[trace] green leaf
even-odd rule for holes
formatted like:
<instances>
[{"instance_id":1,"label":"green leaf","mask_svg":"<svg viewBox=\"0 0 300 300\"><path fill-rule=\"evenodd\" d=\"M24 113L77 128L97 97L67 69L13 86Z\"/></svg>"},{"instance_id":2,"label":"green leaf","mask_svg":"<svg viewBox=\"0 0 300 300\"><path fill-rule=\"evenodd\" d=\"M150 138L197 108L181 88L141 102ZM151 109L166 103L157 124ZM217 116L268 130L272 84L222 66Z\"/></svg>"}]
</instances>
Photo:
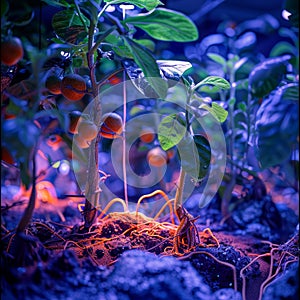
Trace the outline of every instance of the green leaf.
<instances>
[{"instance_id":1,"label":"green leaf","mask_svg":"<svg viewBox=\"0 0 300 300\"><path fill-rule=\"evenodd\" d=\"M261 167L266 168L277 165L290 158L294 147L297 143L297 138L299 135L299 127L294 124L298 124L299 116L299 102L293 99L289 99L289 95L294 94L295 88L299 85L295 84L290 84L277 89L275 93L271 93L269 97L264 100L257 112L255 127L256 132L255 145L255 153Z\"/></svg>"},{"instance_id":2,"label":"green leaf","mask_svg":"<svg viewBox=\"0 0 300 300\"><path fill-rule=\"evenodd\" d=\"M230 88L230 84L228 81L221 77L217 76L208 76L196 85L193 89L195 90L201 86L206 85L212 85L218 87L222 89L228 89Z\"/></svg>"},{"instance_id":3,"label":"green leaf","mask_svg":"<svg viewBox=\"0 0 300 300\"><path fill-rule=\"evenodd\" d=\"M221 56L215 53L207 53L207 55L210 59L223 66L227 65L226 64L226 60Z\"/></svg>"},{"instance_id":4,"label":"green leaf","mask_svg":"<svg viewBox=\"0 0 300 300\"><path fill-rule=\"evenodd\" d=\"M163 150L167 151L168 150L178 144L184 136L186 132L186 127L182 124L181 120L178 116L177 114L173 114L164 118L163 118L158 127L158 139Z\"/></svg>"},{"instance_id":5,"label":"green leaf","mask_svg":"<svg viewBox=\"0 0 300 300\"><path fill-rule=\"evenodd\" d=\"M179 155L181 168L190 176L197 181L199 178L200 163L198 150L193 138L189 133L188 135L183 138L177 146L178 152Z\"/></svg>"},{"instance_id":6,"label":"green leaf","mask_svg":"<svg viewBox=\"0 0 300 300\"><path fill-rule=\"evenodd\" d=\"M247 108L247 106L244 102L240 102L239 104L238 102L238 107L242 112L246 112Z\"/></svg>"},{"instance_id":7,"label":"green leaf","mask_svg":"<svg viewBox=\"0 0 300 300\"><path fill-rule=\"evenodd\" d=\"M194 141L196 145L198 152L200 164L199 173L198 179L201 179L205 177L209 169L210 162L211 156L211 150L210 145L208 141L203 135L198 134L193 136Z\"/></svg>"},{"instance_id":8,"label":"green leaf","mask_svg":"<svg viewBox=\"0 0 300 300\"><path fill-rule=\"evenodd\" d=\"M75 1L82 11L86 12L85 13L92 22L94 24L96 24L98 20L98 14L100 11L100 7L102 0L92 0L94 1L88 0L83 0L85 1L79 0L81 1L77 0Z\"/></svg>"},{"instance_id":9,"label":"green leaf","mask_svg":"<svg viewBox=\"0 0 300 300\"><path fill-rule=\"evenodd\" d=\"M202 85L198 90L198 92L203 93L212 94L210 95L220 92L220 88L217 86L206 85Z\"/></svg>"},{"instance_id":10,"label":"green leaf","mask_svg":"<svg viewBox=\"0 0 300 300\"><path fill-rule=\"evenodd\" d=\"M278 86L287 70L286 71L286 67L290 58L289 54L284 56L275 58L268 59L261 63L256 66L252 71L249 76L249 88L253 96L259 98L263 97L267 95Z\"/></svg>"},{"instance_id":11,"label":"green leaf","mask_svg":"<svg viewBox=\"0 0 300 300\"><path fill-rule=\"evenodd\" d=\"M166 9L159 8L145 14L140 14L136 16L129 17L124 20L123 23L133 25L145 31L147 34L156 39L166 41L185 42L194 41L198 39L198 32L197 28L193 22L189 18L183 14Z\"/></svg>"},{"instance_id":12,"label":"green leaf","mask_svg":"<svg viewBox=\"0 0 300 300\"><path fill-rule=\"evenodd\" d=\"M105 42L111 44L112 50L119 56L124 59L125 58L133 59L133 56L129 48L125 45L124 44L124 40L122 39L118 36L112 33L113 34L111 34L105 38Z\"/></svg>"},{"instance_id":13,"label":"green leaf","mask_svg":"<svg viewBox=\"0 0 300 300\"><path fill-rule=\"evenodd\" d=\"M269 56L272 57L277 57L281 55L288 54L296 55L295 54L296 51L297 53L296 47L294 46L290 43L283 41L279 42L272 48L272 49Z\"/></svg>"},{"instance_id":14,"label":"green leaf","mask_svg":"<svg viewBox=\"0 0 300 300\"><path fill-rule=\"evenodd\" d=\"M89 20L85 16L81 14L81 19L74 9L69 9L60 11L53 16L52 23L53 28L58 37L64 40L69 43L73 44L77 44L85 38L86 38L87 33L84 26L89 26ZM84 25L82 22L83 19Z\"/></svg>"},{"instance_id":15,"label":"green leaf","mask_svg":"<svg viewBox=\"0 0 300 300\"><path fill-rule=\"evenodd\" d=\"M144 39L136 40L138 39L134 39L132 40L139 44L145 47L151 51L152 52L156 51L155 50L155 44L152 40L148 39Z\"/></svg>"},{"instance_id":16,"label":"green leaf","mask_svg":"<svg viewBox=\"0 0 300 300\"><path fill-rule=\"evenodd\" d=\"M120 0L105 0L103 1L109 4L117 4L122 3L131 4L136 6L140 8L144 8L149 11L155 8L159 5L163 5L163 3L158 0Z\"/></svg>"},{"instance_id":17,"label":"green leaf","mask_svg":"<svg viewBox=\"0 0 300 300\"><path fill-rule=\"evenodd\" d=\"M219 122L223 123L227 119L228 113L223 107L214 102L212 102L212 106L206 105L208 104L201 104L200 107L202 109L204 109L210 112Z\"/></svg>"},{"instance_id":18,"label":"green leaf","mask_svg":"<svg viewBox=\"0 0 300 300\"><path fill-rule=\"evenodd\" d=\"M211 156L211 149L208 140L202 135L196 135L192 136L189 134L180 141L178 145L178 151L180 159L181 166L184 171L188 174L195 180L201 180L206 176L209 169L210 162Z\"/></svg>"},{"instance_id":19,"label":"green leaf","mask_svg":"<svg viewBox=\"0 0 300 300\"><path fill-rule=\"evenodd\" d=\"M127 46L130 50L133 56L136 63L142 70L147 81L156 93L160 98L165 98L167 91L167 83L161 78L160 71L157 64L155 59L151 53L145 48L127 37L123 37L124 40ZM144 93L143 91L140 92Z\"/></svg>"}]
</instances>

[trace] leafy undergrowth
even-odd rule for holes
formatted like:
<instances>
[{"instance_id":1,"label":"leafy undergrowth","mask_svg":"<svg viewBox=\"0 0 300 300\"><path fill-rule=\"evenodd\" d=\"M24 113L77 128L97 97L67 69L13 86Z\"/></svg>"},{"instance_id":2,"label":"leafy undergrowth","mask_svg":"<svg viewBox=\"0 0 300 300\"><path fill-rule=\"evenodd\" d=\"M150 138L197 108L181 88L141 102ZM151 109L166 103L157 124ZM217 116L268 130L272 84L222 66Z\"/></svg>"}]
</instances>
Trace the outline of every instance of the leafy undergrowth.
<instances>
[{"instance_id":1,"label":"leafy undergrowth","mask_svg":"<svg viewBox=\"0 0 300 300\"><path fill-rule=\"evenodd\" d=\"M256 201L252 201L253 210L248 202L238 206L230 219L223 221L217 212L218 202L216 201L200 212L197 220L189 219L186 225L173 223L165 216L164 221L155 220L140 213L125 213L117 212L111 213L100 219L87 231L78 220L78 214L68 206L61 213L67 218L66 222L57 222L57 214L50 213L47 218L42 219L43 211L37 209L35 217L27 229L27 235L15 235L13 231L6 231L5 224L13 223L21 206L7 208L3 215L1 254L1 268L6 272L2 279L2 299L81 299L85 297L95 297L95 299L184 299L242 299L246 300L267 299L294 299L298 294L297 275L298 255L298 232L291 232L293 226L287 228L284 237L289 234L289 239L276 244L274 240L280 239L279 229L273 227L277 219L284 220L282 212L275 213L276 205L266 196L260 204L266 210L258 209ZM194 239L195 235L199 237L196 246L189 246L189 239ZM206 227L203 222L204 218L212 220L210 226ZM256 233L249 231L251 227L259 229ZM262 211L261 215L253 215L253 211ZM278 289L277 284L285 285L284 289ZM187 206L193 211L192 204L188 202ZM246 215L245 204L248 208L248 219ZM269 219L267 224L264 219Z\"/></svg>"}]
</instances>

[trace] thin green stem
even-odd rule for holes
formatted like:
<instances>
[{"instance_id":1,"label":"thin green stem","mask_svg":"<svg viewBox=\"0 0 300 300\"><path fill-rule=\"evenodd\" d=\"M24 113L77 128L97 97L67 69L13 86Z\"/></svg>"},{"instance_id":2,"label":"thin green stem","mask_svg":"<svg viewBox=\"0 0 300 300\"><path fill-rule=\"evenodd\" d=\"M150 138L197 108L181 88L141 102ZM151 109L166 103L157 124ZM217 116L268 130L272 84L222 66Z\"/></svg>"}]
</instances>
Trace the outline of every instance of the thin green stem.
<instances>
[{"instance_id":1,"label":"thin green stem","mask_svg":"<svg viewBox=\"0 0 300 300\"><path fill-rule=\"evenodd\" d=\"M100 194L99 183L98 160L98 138L91 142L89 149L89 157L88 166L87 181L85 189L85 194L86 198L84 210L84 221L85 219L84 227L89 228L93 223L95 219L96 215L96 207L99 201ZM87 54L88 66L90 70L90 76L92 85L93 103L93 110L92 108L93 118L94 122L99 130L100 124L102 111L101 104L101 100L99 96L99 87L96 80L95 68L94 59L94 52L92 51L94 44L94 36L95 24L91 23L89 30L88 49L89 49Z\"/></svg>"},{"instance_id":2,"label":"thin green stem","mask_svg":"<svg viewBox=\"0 0 300 300\"><path fill-rule=\"evenodd\" d=\"M186 174L186 173L181 167L180 171L179 180L176 192L174 204L174 208L175 214L178 220L180 221L179 214L178 216L177 210L181 205L182 207L182 203L183 193L184 185Z\"/></svg>"},{"instance_id":3,"label":"thin green stem","mask_svg":"<svg viewBox=\"0 0 300 300\"><path fill-rule=\"evenodd\" d=\"M124 190L124 197L127 209L128 212L128 198L127 181L127 177L126 158L126 128L127 108L127 99L126 80L126 73L124 69L123 74L123 130L122 149L123 154L122 157L123 174Z\"/></svg>"},{"instance_id":4,"label":"thin green stem","mask_svg":"<svg viewBox=\"0 0 300 300\"><path fill-rule=\"evenodd\" d=\"M95 52L99 46L104 40L107 36L115 30L118 28L116 27L118 26L114 25L111 27L100 36L97 39L92 47L90 51L91 53L95 53Z\"/></svg>"},{"instance_id":5,"label":"thin green stem","mask_svg":"<svg viewBox=\"0 0 300 300\"><path fill-rule=\"evenodd\" d=\"M36 199L36 159L35 159L37 148L35 147L32 154L32 188L28 204L19 223L16 231L19 233L24 232L31 219L35 207Z\"/></svg>"},{"instance_id":6,"label":"thin green stem","mask_svg":"<svg viewBox=\"0 0 300 300\"><path fill-rule=\"evenodd\" d=\"M98 14L98 17L99 19L108 7L110 5L115 4L112 2L110 3L106 3L102 9Z\"/></svg>"},{"instance_id":7,"label":"thin green stem","mask_svg":"<svg viewBox=\"0 0 300 300\"><path fill-rule=\"evenodd\" d=\"M85 22L82 17L82 14L78 5L78 2L76 1L74 1L76 10L81 21L84 27L86 32L88 32L88 28Z\"/></svg>"}]
</instances>

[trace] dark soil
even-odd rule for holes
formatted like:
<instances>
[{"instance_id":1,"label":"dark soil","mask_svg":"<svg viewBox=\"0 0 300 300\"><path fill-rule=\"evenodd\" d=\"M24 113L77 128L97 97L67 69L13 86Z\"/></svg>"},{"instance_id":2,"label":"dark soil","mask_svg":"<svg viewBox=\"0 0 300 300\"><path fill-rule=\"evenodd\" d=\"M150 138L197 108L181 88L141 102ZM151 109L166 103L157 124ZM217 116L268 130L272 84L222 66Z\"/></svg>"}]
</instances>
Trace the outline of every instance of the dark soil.
<instances>
[{"instance_id":1,"label":"dark soil","mask_svg":"<svg viewBox=\"0 0 300 300\"><path fill-rule=\"evenodd\" d=\"M163 220L155 221L141 214L129 213L112 213L97 221L87 233L82 225L82 217L77 208L77 204L66 200L61 200L61 213L65 219L63 223L57 211L41 206L35 211L34 217L25 234L15 235L13 231L24 209L24 204L15 202L2 206L1 271L1 294L3 300L12 299L32 300L43 299L83 299L87 297L97 299L191 299L220 300L231 299L242 300L296 299L298 292L298 231L296 230L298 218L294 211L286 205L273 203L271 196L266 195L260 199L233 200L235 207L230 217L223 219L220 210L220 199L217 198L206 207L199 210L195 195L185 205L190 214L200 217L195 221L200 237L200 243L190 249L182 243L178 251L174 251L174 242L179 225L172 224L166 215Z\"/></svg>"}]
</instances>

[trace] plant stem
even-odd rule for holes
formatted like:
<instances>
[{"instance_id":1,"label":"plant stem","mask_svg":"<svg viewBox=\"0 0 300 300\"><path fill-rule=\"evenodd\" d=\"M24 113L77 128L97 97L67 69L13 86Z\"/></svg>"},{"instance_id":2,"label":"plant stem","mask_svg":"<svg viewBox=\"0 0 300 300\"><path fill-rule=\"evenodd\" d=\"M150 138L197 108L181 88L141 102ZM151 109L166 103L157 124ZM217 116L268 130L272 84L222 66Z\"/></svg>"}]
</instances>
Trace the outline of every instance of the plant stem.
<instances>
[{"instance_id":1,"label":"plant stem","mask_svg":"<svg viewBox=\"0 0 300 300\"><path fill-rule=\"evenodd\" d=\"M86 197L84 211L83 210L84 218L84 227L89 228L93 224L96 217L96 206L99 201L100 193L99 184L98 161L98 137L92 141L89 150L88 172L87 177L87 181L85 191L85 195ZM89 30L89 34L88 45L89 52L87 54L88 66L90 70L90 75L92 86L92 93L94 97L93 102L94 107L93 108L93 120L96 125L100 130L101 114L102 116L101 100L99 94L99 87L97 83L95 71L93 46L94 42L94 34L95 24L91 22Z\"/></svg>"},{"instance_id":2,"label":"plant stem","mask_svg":"<svg viewBox=\"0 0 300 300\"><path fill-rule=\"evenodd\" d=\"M126 87L126 73L124 69L123 72L123 130L122 149L123 154L122 157L123 175L124 187L124 197L127 209L128 212L128 198L127 181L127 177L126 158L126 126L127 110L126 112L127 106L127 97L126 92L127 94Z\"/></svg>"},{"instance_id":3,"label":"plant stem","mask_svg":"<svg viewBox=\"0 0 300 300\"><path fill-rule=\"evenodd\" d=\"M33 165L32 170L32 188L30 196L28 205L25 210L23 215L18 225L16 232L19 233L24 232L32 217L35 206L36 198L36 162L35 158L36 152L36 147L33 151L33 156L32 161Z\"/></svg>"},{"instance_id":4,"label":"plant stem","mask_svg":"<svg viewBox=\"0 0 300 300\"><path fill-rule=\"evenodd\" d=\"M175 214L178 220L180 221L180 219L178 215L177 210L181 205L182 207L182 201L184 185L186 174L186 173L181 167L180 171L179 180L178 186L176 192L174 204L174 208Z\"/></svg>"}]
</instances>

